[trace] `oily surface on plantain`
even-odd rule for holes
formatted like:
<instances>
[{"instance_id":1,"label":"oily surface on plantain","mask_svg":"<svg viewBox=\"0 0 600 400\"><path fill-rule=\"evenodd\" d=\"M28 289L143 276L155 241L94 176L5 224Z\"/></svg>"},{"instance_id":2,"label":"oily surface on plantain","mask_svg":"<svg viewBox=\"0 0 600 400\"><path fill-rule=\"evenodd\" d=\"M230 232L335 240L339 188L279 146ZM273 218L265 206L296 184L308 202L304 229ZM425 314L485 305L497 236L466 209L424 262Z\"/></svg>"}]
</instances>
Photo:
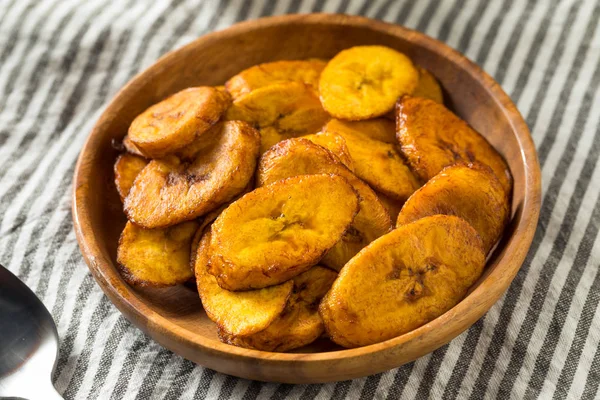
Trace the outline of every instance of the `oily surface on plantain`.
<instances>
[{"instance_id":1,"label":"oily surface on plantain","mask_svg":"<svg viewBox=\"0 0 600 400\"><path fill-rule=\"evenodd\" d=\"M455 216L435 215L400 227L374 241L347 263L320 305L320 313L324 321L327 333L333 341L345 347L358 347L387 340L413 330L443 314L459 302L482 273L486 261L480 236L467 222Z\"/></svg>"},{"instance_id":2,"label":"oily surface on plantain","mask_svg":"<svg viewBox=\"0 0 600 400\"><path fill-rule=\"evenodd\" d=\"M316 93L310 86L297 82L282 82L257 89L235 100L224 116L228 120L239 120L246 121L259 128L261 136L261 154L273 145L282 140L314 133L318 131L330 117L323 109Z\"/></svg>"},{"instance_id":3,"label":"oily surface on plantain","mask_svg":"<svg viewBox=\"0 0 600 400\"><path fill-rule=\"evenodd\" d=\"M191 243L199 224L193 220L167 228L151 229L144 229L130 222L127 223L120 237L117 255L117 260L120 266L122 276L130 285L160 287L171 286L185 282L194 276L189 267Z\"/></svg>"},{"instance_id":4,"label":"oily surface on plantain","mask_svg":"<svg viewBox=\"0 0 600 400\"><path fill-rule=\"evenodd\" d=\"M236 196L248 185L254 173L260 140L258 132L246 123L241 121L229 121L216 125L199 140L211 142L197 153L192 161L184 161L174 156L159 160L152 160L137 177L125 201L125 211L129 220L147 228L162 227L193 219L213 210Z\"/></svg>"},{"instance_id":5,"label":"oily surface on plantain","mask_svg":"<svg viewBox=\"0 0 600 400\"><path fill-rule=\"evenodd\" d=\"M303 83L315 89L318 87L318 83L321 72L326 65L325 61L313 59L314 60L285 60L266 63L256 65L244 70L227 81L225 87L234 99L238 98L256 89L277 83L288 82L298 82Z\"/></svg>"},{"instance_id":6,"label":"oily surface on plantain","mask_svg":"<svg viewBox=\"0 0 600 400\"><path fill-rule=\"evenodd\" d=\"M396 144L394 123L385 119L379 119L356 122L350 122L333 119L324 126L324 132L337 133L344 138L354 163L354 173L376 190L403 203L421 184L405 163L398 151Z\"/></svg>"},{"instance_id":7,"label":"oily surface on plantain","mask_svg":"<svg viewBox=\"0 0 600 400\"><path fill-rule=\"evenodd\" d=\"M400 226L430 215L441 214L458 216L468 222L481 236L486 254L501 237L509 218L510 206L502 186L489 167L479 164L458 164L445 168L412 195L404 205L397 219L397 225Z\"/></svg>"},{"instance_id":8,"label":"oily surface on plantain","mask_svg":"<svg viewBox=\"0 0 600 400\"><path fill-rule=\"evenodd\" d=\"M508 165L501 155L494 149L486 139L474 130L465 122L441 104L428 99L413 97L404 97L397 103L397 138L401 146L402 151L413 169L424 181L431 179L445 167L460 162L480 162L490 167L498 178L507 194L511 194L512 186L512 178Z\"/></svg>"},{"instance_id":9,"label":"oily surface on plantain","mask_svg":"<svg viewBox=\"0 0 600 400\"><path fill-rule=\"evenodd\" d=\"M282 179L298 175L321 174L336 174L345 178L354 188L359 196L359 211L351 225L339 241L323 258L322 263L337 270L341 269L348 260L369 243L389 231L392 227L389 215L371 188L359 179L342 164L335 157L331 152L303 138L297 138L283 141L274 146L262 156L259 162L257 173L257 185L262 186L267 185Z\"/></svg>"},{"instance_id":10,"label":"oily surface on plantain","mask_svg":"<svg viewBox=\"0 0 600 400\"><path fill-rule=\"evenodd\" d=\"M282 283L307 270L318 262L328 250L336 244L353 221L358 211L359 201L356 192L346 179L336 175L305 175L289 178L255 189L230 205L213 223L210 250L210 273L215 275L220 286L229 290L244 290L261 288Z\"/></svg>"},{"instance_id":11,"label":"oily surface on plantain","mask_svg":"<svg viewBox=\"0 0 600 400\"><path fill-rule=\"evenodd\" d=\"M208 273L209 249L211 238L211 229L206 229L203 233L198 246L195 261L195 272L197 288L204 309L210 319L222 330L232 335L251 335L265 329L280 316L285 308L294 286L292 280L281 284L257 290L234 292L223 289L218 285L215 277Z\"/></svg>"},{"instance_id":12,"label":"oily surface on plantain","mask_svg":"<svg viewBox=\"0 0 600 400\"><path fill-rule=\"evenodd\" d=\"M280 316L265 329L249 336L233 335L219 328L219 336L223 342L242 347L266 351L283 352L302 347L311 343L322 335L324 331L323 322L318 312L318 307L321 299L330 288L337 276L334 271L320 266L316 266L293 278L294 288L286 306Z\"/></svg>"},{"instance_id":13,"label":"oily surface on plantain","mask_svg":"<svg viewBox=\"0 0 600 400\"><path fill-rule=\"evenodd\" d=\"M336 118L347 120L363 120L381 116L393 109L396 99L405 94L411 94L418 85L419 73L409 58L400 52L384 46L357 46L339 52L334 58L330 60L321 74L319 85L319 92L323 106L327 112Z\"/></svg>"},{"instance_id":14,"label":"oily surface on plantain","mask_svg":"<svg viewBox=\"0 0 600 400\"><path fill-rule=\"evenodd\" d=\"M216 123L231 103L231 99L227 93L212 87L194 87L183 90L152 106L135 118L129 128L127 138L136 150L151 158L160 158L172 153L188 145L208 131L210 127Z\"/></svg>"},{"instance_id":15,"label":"oily surface on plantain","mask_svg":"<svg viewBox=\"0 0 600 400\"><path fill-rule=\"evenodd\" d=\"M142 157L128 153L124 153L119 155L114 165L115 183L117 190L122 201L124 201L133 185L135 179L140 172L145 168L148 163L148 161Z\"/></svg>"}]
</instances>

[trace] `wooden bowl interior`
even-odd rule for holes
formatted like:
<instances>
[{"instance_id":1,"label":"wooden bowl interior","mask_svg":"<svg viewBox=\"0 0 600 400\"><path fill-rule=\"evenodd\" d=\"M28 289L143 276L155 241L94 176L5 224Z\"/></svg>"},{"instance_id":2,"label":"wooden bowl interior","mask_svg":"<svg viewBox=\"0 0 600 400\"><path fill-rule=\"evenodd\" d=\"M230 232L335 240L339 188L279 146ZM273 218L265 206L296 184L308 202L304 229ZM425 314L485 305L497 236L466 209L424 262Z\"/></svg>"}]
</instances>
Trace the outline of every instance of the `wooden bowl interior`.
<instances>
[{"instance_id":1,"label":"wooden bowl interior","mask_svg":"<svg viewBox=\"0 0 600 400\"><path fill-rule=\"evenodd\" d=\"M482 80L462 65L449 60L445 47L437 48L432 45L433 41L424 42L408 30L403 38L386 31L374 29L366 25L330 23L318 20L308 24L297 18L286 24L263 24L246 30L243 25L212 35L165 57L129 84L112 103L86 145L85 161L89 175L86 201L91 232L88 239L96 242L100 256L87 261L99 265L109 260L103 267L115 270L117 241L126 221L114 184L113 165L118 152L113 145L123 138L131 121L149 106L177 91L190 86L223 84L227 79L245 68L259 63L284 59L330 58L342 49L361 44L379 44L397 49L407 54L418 64L430 70L442 82L447 104L459 115L485 136L507 160L514 178L513 215L503 240L491 257L484 275L476 286L480 284L497 268L501 268L506 247L515 239L514 234L520 224L525 198L526 174L527 165L521 150L521 144L504 104L490 93L490 85L482 84ZM165 289L131 289L114 273L109 284L124 297L135 296L153 310L191 334L217 340L215 327L204 312L195 290L184 286ZM297 352L309 352L339 350L333 343L323 340ZM105 290L108 283L101 283Z\"/></svg>"}]
</instances>

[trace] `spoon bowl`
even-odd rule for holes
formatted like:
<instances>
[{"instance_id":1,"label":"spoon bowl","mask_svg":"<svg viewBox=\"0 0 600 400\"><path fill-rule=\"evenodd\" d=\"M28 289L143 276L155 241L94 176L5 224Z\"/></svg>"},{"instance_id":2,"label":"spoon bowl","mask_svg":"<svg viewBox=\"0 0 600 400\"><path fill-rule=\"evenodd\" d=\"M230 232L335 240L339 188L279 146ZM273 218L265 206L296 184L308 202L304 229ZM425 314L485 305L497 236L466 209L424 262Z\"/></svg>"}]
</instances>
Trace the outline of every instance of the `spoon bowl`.
<instances>
[{"instance_id":1,"label":"spoon bowl","mask_svg":"<svg viewBox=\"0 0 600 400\"><path fill-rule=\"evenodd\" d=\"M58 333L52 317L43 304L29 288L14 275L4 267L0 265L0 398L7 397L17 397L31 400L40 399L62 399L52 384L51 379L56 363L58 351Z\"/></svg>"}]
</instances>

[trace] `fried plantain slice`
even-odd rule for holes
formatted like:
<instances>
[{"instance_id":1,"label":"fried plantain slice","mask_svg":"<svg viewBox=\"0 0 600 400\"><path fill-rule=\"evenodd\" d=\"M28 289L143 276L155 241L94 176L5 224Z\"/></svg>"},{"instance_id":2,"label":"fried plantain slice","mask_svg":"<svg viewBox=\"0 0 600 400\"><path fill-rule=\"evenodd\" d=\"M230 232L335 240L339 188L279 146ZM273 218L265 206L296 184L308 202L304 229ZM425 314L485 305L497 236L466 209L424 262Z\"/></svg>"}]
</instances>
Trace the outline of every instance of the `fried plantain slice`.
<instances>
[{"instance_id":1,"label":"fried plantain slice","mask_svg":"<svg viewBox=\"0 0 600 400\"><path fill-rule=\"evenodd\" d=\"M257 126L261 134L261 154L273 145L282 140L314 133L318 131L325 123L329 119L329 115L324 111L316 94L310 87L302 83L294 82L283 82L256 89L250 93L235 100L224 117L228 120L239 120L246 121Z\"/></svg>"},{"instance_id":2,"label":"fried plantain slice","mask_svg":"<svg viewBox=\"0 0 600 400\"><path fill-rule=\"evenodd\" d=\"M121 273L125 281L131 285L138 286L164 287L183 283L192 278L193 274L189 268L190 252L192 239L198 227L198 222L190 221L163 229L144 229L130 222L127 223L121 235L117 252L117 260L120 266Z\"/></svg>"},{"instance_id":3,"label":"fried plantain slice","mask_svg":"<svg viewBox=\"0 0 600 400\"><path fill-rule=\"evenodd\" d=\"M397 219L397 225L400 226L430 215L440 214L455 215L465 220L478 232L482 239L486 254L500 238L509 218L510 206L502 186L489 167L479 164L458 164L445 168L412 195L404 205Z\"/></svg>"},{"instance_id":4,"label":"fried plantain slice","mask_svg":"<svg viewBox=\"0 0 600 400\"><path fill-rule=\"evenodd\" d=\"M482 273L485 261L481 238L467 222L455 216L436 215L402 226L374 241L356 256L343 268L334 284L321 303L319 310L330 338L335 342L345 347L356 347L381 342L413 330L443 314L459 302Z\"/></svg>"},{"instance_id":5,"label":"fried plantain slice","mask_svg":"<svg viewBox=\"0 0 600 400\"><path fill-rule=\"evenodd\" d=\"M209 318L217 324L219 328L233 335L250 335L266 329L269 325L279 317L285 308L294 286L292 280L281 284L262 289L238 292L233 292L223 289L218 285L215 277L208 273L209 249L211 238L211 232L208 228L203 235L197 250L195 266L195 272L198 292L205 310Z\"/></svg>"},{"instance_id":6,"label":"fried plantain slice","mask_svg":"<svg viewBox=\"0 0 600 400\"><path fill-rule=\"evenodd\" d=\"M141 153L150 158L161 158L178 150L191 143L207 131L216 123L231 103L231 99L227 93L212 87L194 87L183 90L152 106L135 118L130 127L127 135L128 139Z\"/></svg>"},{"instance_id":7,"label":"fried plantain slice","mask_svg":"<svg viewBox=\"0 0 600 400\"><path fill-rule=\"evenodd\" d=\"M125 201L125 211L128 219L144 227L151 228L168 226L187 220L194 219L213 210L236 196L248 185L254 173L260 140L258 132L246 123L241 121L230 121L223 123L219 123L203 136L202 140L210 141L210 144L200 151L192 162L183 162L178 158L173 156L160 160L152 160L137 177L131 190Z\"/></svg>"},{"instance_id":8,"label":"fried plantain slice","mask_svg":"<svg viewBox=\"0 0 600 400\"><path fill-rule=\"evenodd\" d=\"M325 110L335 118L355 121L368 119L381 116L392 110L396 101L401 95L413 93L418 84L419 78L419 73L409 58L400 52L384 46L357 46L340 52L330 61L322 72L319 83L319 90L322 103Z\"/></svg>"},{"instance_id":9,"label":"fried plantain slice","mask_svg":"<svg viewBox=\"0 0 600 400\"><path fill-rule=\"evenodd\" d=\"M302 137L328 150L334 154L350 171L354 172L354 164L345 140L341 135L333 132L317 132L319 133L304 136Z\"/></svg>"},{"instance_id":10,"label":"fried plantain slice","mask_svg":"<svg viewBox=\"0 0 600 400\"><path fill-rule=\"evenodd\" d=\"M115 184L122 202L126 198L132 186L137 175L145 168L148 163L147 159L128 153L123 153L118 156L114 166Z\"/></svg>"},{"instance_id":11,"label":"fried plantain slice","mask_svg":"<svg viewBox=\"0 0 600 400\"><path fill-rule=\"evenodd\" d=\"M341 239L322 259L322 263L339 271L345 263L369 243L384 234L390 231L392 227L390 217L381 203L371 188L359 179L350 171L329 151L303 138L296 138L283 141L274 146L263 155L259 162L257 172L257 185L262 186L293 176L316 174L335 174L343 177L353 186L359 196L359 211L350 227L344 234Z\"/></svg>"},{"instance_id":12,"label":"fried plantain slice","mask_svg":"<svg viewBox=\"0 0 600 400\"><path fill-rule=\"evenodd\" d=\"M324 132L334 132L344 137L354 163L354 173L376 190L396 200L403 202L421 185L404 162L395 145L394 130L394 124L390 121L383 119L355 122L350 122L333 119L324 126Z\"/></svg>"},{"instance_id":13,"label":"fried plantain slice","mask_svg":"<svg viewBox=\"0 0 600 400\"><path fill-rule=\"evenodd\" d=\"M442 104L444 103L442 90L437 80L429 71L424 68L418 66L416 67L419 72L419 83L416 88L412 95L412 96L416 97L420 97L433 100L438 103Z\"/></svg>"},{"instance_id":14,"label":"fried plantain slice","mask_svg":"<svg viewBox=\"0 0 600 400\"><path fill-rule=\"evenodd\" d=\"M210 273L215 275L220 286L229 290L244 290L261 288L281 283L305 271L318 262L326 252L338 242L358 212L358 197L352 186L342 177L335 175L303 175L282 180L254 190L233 203L217 218L212 227Z\"/></svg>"},{"instance_id":15,"label":"fried plantain slice","mask_svg":"<svg viewBox=\"0 0 600 400\"><path fill-rule=\"evenodd\" d=\"M253 66L245 70L234 76L226 82L225 87L234 99L238 98L256 89L271 85L276 83L289 82L298 82L303 83L317 90L319 78L321 73L327 62L320 60L313 59L311 60L288 60L265 63Z\"/></svg>"},{"instance_id":16,"label":"fried plantain slice","mask_svg":"<svg viewBox=\"0 0 600 400\"><path fill-rule=\"evenodd\" d=\"M321 336L324 331L323 321L318 312L318 306L322 298L330 288L337 276L334 271L320 266L316 266L293 278L294 289L282 314L265 329L252 335L246 336L238 336L230 334L222 329L218 329L219 336L223 342L242 347L266 351L284 352L307 345Z\"/></svg>"},{"instance_id":17,"label":"fried plantain slice","mask_svg":"<svg viewBox=\"0 0 600 400\"><path fill-rule=\"evenodd\" d=\"M399 213L404 203L400 201L391 198L382 193L375 191L380 201L384 206L388 212L392 221L396 221Z\"/></svg>"},{"instance_id":18,"label":"fried plantain slice","mask_svg":"<svg viewBox=\"0 0 600 400\"><path fill-rule=\"evenodd\" d=\"M445 167L461 161L467 163L476 161L488 165L495 173L507 194L511 194L512 186L512 178L508 166L503 158L490 144L486 139L474 130L465 122L442 105L428 99L413 97L403 97L397 104L397 137L402 150L413 170L418 175L425 181L429 180Z\"/></svg>"}]
</instances>

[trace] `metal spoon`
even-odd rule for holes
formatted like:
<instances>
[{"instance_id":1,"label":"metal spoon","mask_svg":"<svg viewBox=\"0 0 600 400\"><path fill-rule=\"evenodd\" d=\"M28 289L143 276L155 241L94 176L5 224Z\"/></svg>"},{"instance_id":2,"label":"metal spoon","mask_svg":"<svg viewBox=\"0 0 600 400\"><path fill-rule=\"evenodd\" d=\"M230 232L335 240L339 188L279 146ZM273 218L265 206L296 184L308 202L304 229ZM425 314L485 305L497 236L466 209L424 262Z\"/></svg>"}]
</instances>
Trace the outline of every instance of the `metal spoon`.
<instances>
[{"instance_id":1,"label":"metal spoon","mask_svg":"<svg viewBox=\"0 0 600 400\"><path fill-rule=\"evenodd\" d=\"M43 304L29 288L8 270L0 265L0 397L17 397L31 400L44 399L62 399L51 382L51 377L55 367L58 350L58 336L55 324L50 314Z\"/></svg>"}]
</instances>

